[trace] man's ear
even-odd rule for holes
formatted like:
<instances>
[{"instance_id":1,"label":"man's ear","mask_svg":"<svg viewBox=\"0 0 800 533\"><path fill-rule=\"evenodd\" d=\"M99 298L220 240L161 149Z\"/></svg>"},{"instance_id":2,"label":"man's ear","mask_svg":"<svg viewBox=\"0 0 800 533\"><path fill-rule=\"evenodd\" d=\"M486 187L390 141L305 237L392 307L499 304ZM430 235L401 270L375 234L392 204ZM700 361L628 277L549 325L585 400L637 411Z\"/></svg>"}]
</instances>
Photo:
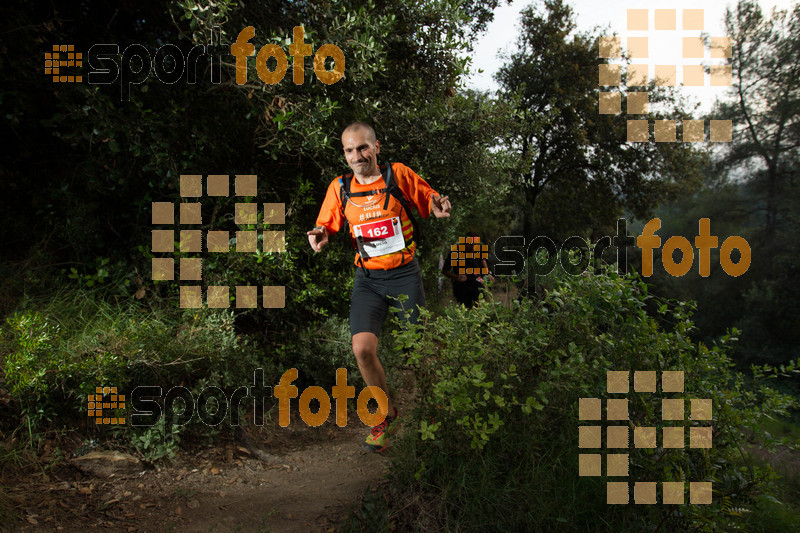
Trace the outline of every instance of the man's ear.
<instances>
[{"instance_id":1,"label":"man's ear","mask_svg":"<svg viewBox=\"0 0 800 533\"><path fill-rule=\"evenodd\" d=\"M376 140L375 143L375 145L376 155L380 153L380 141Z\"/></svg>"}]
</instances>

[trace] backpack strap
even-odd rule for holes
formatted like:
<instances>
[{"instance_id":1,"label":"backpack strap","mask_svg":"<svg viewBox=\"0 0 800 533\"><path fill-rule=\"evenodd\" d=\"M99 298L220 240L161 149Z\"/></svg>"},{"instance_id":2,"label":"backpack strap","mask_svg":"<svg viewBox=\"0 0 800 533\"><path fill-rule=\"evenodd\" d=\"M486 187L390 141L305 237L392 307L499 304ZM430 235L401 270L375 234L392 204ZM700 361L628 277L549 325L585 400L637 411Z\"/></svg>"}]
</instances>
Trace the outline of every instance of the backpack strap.
<instances>
[{"instance_id":1,"label":"backpack strap","mask_svg":"<svg viewBox=\"0 0 800 533\"><path fill-rule=\"evenodd\" d=\"M419 227L404 194L394 179L391 163L379 165L384 178L385 188L353 193L351 191L351 184L354 176L352 172L347 173L339 178L340 188L340 200L342 217L344 221L340 231L349 232L349 221L345 214L345 207L348 200L352 197L361 197L381 194L386 193L383 209L388 210L389 195L394 197L401 205L412 225L413 234L411 239L417 242L421 235Z\"/></svg>"},{"instance_id":2,"label":"backpack strap","mask_svg":"<svg viewBox=\"0 0 800 533\"><path fill-rule=\"evenodd\" d=\"M384 179L388 193L386 196L384 204L384 210L388 209L389 195L393 196L400 203L412 225L412 240L418 243L421 236L421 232L407 200L402 191L393 178L393 171L390 162L385 167Z\"/></svg>"}]
</instances>

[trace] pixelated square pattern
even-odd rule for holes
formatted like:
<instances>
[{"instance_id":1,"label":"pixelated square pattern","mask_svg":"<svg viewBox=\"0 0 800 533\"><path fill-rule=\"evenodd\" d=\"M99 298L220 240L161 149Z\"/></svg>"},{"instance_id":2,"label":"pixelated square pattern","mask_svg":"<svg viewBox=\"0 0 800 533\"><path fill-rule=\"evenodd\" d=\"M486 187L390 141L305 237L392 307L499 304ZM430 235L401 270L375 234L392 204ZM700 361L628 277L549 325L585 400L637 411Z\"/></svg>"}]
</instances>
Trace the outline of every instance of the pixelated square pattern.
<instances>
[{"instance_id":1,"label":"pixelated square pattern","mask_svg":"<svg viewBox=\"0 0 800 533\"><path fill-rule=\"evenodd\" d=\"M209 308L228 308L230 303L229 296L229 287L225 286L209 286L207 289L207 303Z\"/></svg>"},{"instance_id":2,"label":"pixelated square pattern","mask_svg":"<svg viewBox=\"0 0 800 533\"><path fill-rule=\"evenodd\" d=\"M599 104L600 114L617 114L621 113L621 93L617 92L599 92Z\"/></svg>"},{"instance_id":3,"label":"pixelated square pattern","mask_svg":"<svg viewBox=\"0 0 800 533\"><path fill-rule=\"evenodd\" d=\"M629 454L613 454L609 453L606 457L607 466L606 471L606 476L619 476L626 477L629 473Z\"/></svg>"},{"instance_id":4,"label":"pixelated square pattern","mask_svg":"<svg viewBox=\"0 0 800 533\"><path fill-rule=\"evenodd\" d=\"M647 86L649 82L649 66L646 64L629 64L627 71L627 84L629 87L634 86Z\"/></svg>"},{"instance_id":5,"label":"pixelated square pattern","mask_svg":"<svg viewBox=\"0 0 800 533\"><path fill-rule=\"evenodd\" d=\"M181 285L179 289L179 303L181 308L198 308L202 307L202 303L201 286L193 286Z\"/></svg>"},{"instance_id":6,"label":"pixelated square pattern","mask_svg":"<svg viewBox=\"0 0 800 533\"><path fill-rule=\"evenodd\" d=\"M180 270L179 275L181 281L200 281L202 278L202 258L189 258L181 257L179 267Z\"/></svg>"},{"instance_id":7,"label":"pixelated square pattern","mask_svg":"<svg viewBox=\"0 0 800 533\"><path fill-rule=\"evenodd\" d=\"M579 398L579 420L601 420L602 410L602 400L599 398Z\"/></svg>"},{"instance_id":8,"label":"pixelated square pattern","mask_svg":"<svg viewBox=\"0 0 800 533\"><path fill-rule=\"evenodd\" d=\"M710 140L712 142L732 142L732 120L709 120Z\"/></svg>"},{"instance_id":9,"label":"pixelated square pattern","mask_svg":"<svg viewBox=\"0 0 800 533\"><path fill-rule=\"evenodd\" d=\"M705 59L724 59L732 57L732 42L729 36L707 37L680 33L704 31L704 9L652 9L627 9L627 30L630 34L623 36L601 36L598 41L598 56L603 59L621 58L626 56L634 60L634 64L628 65L625 82L628 88L648 86L650 79L650 66L646 61L649 57L649 35L651 31L674 32L676 41L675 48L680 51L681 59L697 60L697 64L675 65L653 65L653 80L657 86L676 86L679 82L686 86L701 87L708 84L712 87L732 86L732 70L730 65L714 64L707 67L708 76L701 62ZM649 142L651 130L654 142L705 142L705 137L701 132L705 124L684 127L683 135L679 135L677 120L656 120L652 130L646 121L634 121L628 120L626 140L630 143ZM622 85L620 65L600 63L599 68L599 86L616 87ZM601 92L598 99L598 114L621 114L621 97L613 92ZM732 142L732 128L725 124L718 124L710 129L709 142ZM647 113L647 103L628 92L627 115L639 115Z\"/></svg>"},{"instance_id":10,"label":"pixelated square pattern","mask_svg":"<svg viewBox=\"0 0 800 533\"><path fill-rule=\"evenodd\" d=\"M662 399L662 420L684 420L684 400L680 398L678 399Z\"/></svg>"},{"instance_id":11,"label":"pixelated square pattern","mask_svg":"<svg viewBox=\"0 0 800 533\"><path fill-rule=\"evenodd\" d=\"M105 416L104 410L109 409L126 409L125 395L119 394L116 387L96 387L95 394L89 394L87 399L88 417L94 419L96 425L125 425L125 417L113 416Z\"/></svg>"},{"instance_id":12,"label":"pixelated square pattern","mask_svg":"<svg viewBox=\"0 0 800 533\"><path fill-rule=\"evenodd\" d=\"M684 427L662 427L663 435L662 448L684 448Z\"/></svg>"},{"instance_id":13,"label":"pixelated square pattern","mask_svg":"<svg viewBox=\"0 0 800 533\"><path fill-rule=\"evenodd\" d=\"M579 448L602 448L601 430L601 426L579 426Z\"/></svg>"},{"instance_id":14,"label":"pixelated square pattern","mask_svg":"<svg viewBox=\"0 0 800 533\"><path fill-rule=\"evenodd\" d=\"M627 31L647 31L649 28L649 9L627 9Z\"/></svg>"},{"instance_id":15,"label":"pixelated square pattern","mask_svg":"<svg viewBox=\"0 0 800 533\"><path fill-rule=\"evenodd\" d=\"M236 286L235 291L236 308L257 308L257 286Z\"/></svg>"},{"instance_id":16,"label":"pixelated square pattern","mask_svg":"<svg viewBox=\"0 0 800 533\"><path fill-rule=\"evenodd\" d=\"M607 420L628 420L628 399L607 399Z\"/></svg>"},{"instance_id":17,"label":"pixelated square pattern","mask_svg":"<svg viewBox=\"0 0 800 533\"><path fill-rule=\"evenodd\" d=\"M663 504L680 505L684 504L685 484L682 482L662 482L662 500Z\"/></svg>"},{"instance_id":18,"label":"pixelated square pattern","mask_svg":"<svg viewBox=\"0 0 800 533\"><path fill-rule=\"evenodd\" d=\"M608 426L606 429L606 444L607 448L629 448L629 428L626 426Z\"/></svg>"},{"instance_id":19,"label":"pixelated square pattern","mask_svg":"<svg viewBox=\"0 0 800 533\"><path fill-rule=\"evenodd\" d=\"M173 253L174 251L174 230L151 230L152 238L151 251L154 253L166 253L164 252Z\"/></svg>"},{"instance_id":20,"label":"pixelated square pattern","mask_svg":"<svg viewBox=\"0 0 800 533\"><path fill-rule=\"evenodd\" d=\"M198 225L202 223L201 212L201 204L195 202L191 203L180 203L180 225Z\"/></svg>"},{"instance_id":21,"label":"pixelated square pattern","mask_svg":"<svg viewBox=\"0 0 800 533\"><path fill-rule=\"evenodd\" d=\"M627 114L646 114L649 110L649 99L648 92L629 92L627 96Z\"/></svg>"},{"instance_id":22,"label":"pixelated square pattern","mask_svg":"<svg viewBox=\"0 0 800 533\"><path fill-rule=\"evenodd\" d=\"M676 122L673 120L654 120L654 138L655 142L676 142Z\"/></svg>"},{"instance_id":23,"label":"pixelated square pattern","mask_svg":"<svg viewBox=\"0 0 800 533\"><path fill-rule=\"evenodd\" d=\"M602 476L602 471L601 466L602 462L600 454L579 454L579 477L590 476Z\"/></svg>"},{"instance_id":24,"label":"pixelated square pattern","mask_svg":"<svg viewBox=\"0 0 800 533\"><path fill-rule=\"evenodd\" d=\"M656 427L634 427L634 448L656 448Z\"/></svg>"},{"instance_id":25,"label":"pixelated square pattern","mask_svg":"<svg viewBox=\"0 0 800 533\"><path fill-rule=\"evenodd\" d=\"M285 231L266 231L262 234L256 230L229 231L176 228L174 229L152 229L151 252L173 254L178 250L181 254L246 252L253 253L258 251L258 242L263 239L264 252L285 253ZM232 289L226 286L179 285L179 301L180 308L201 308L204 304L212 308L229 308L234 300L237 308L257 308L260 301L263 308L285 308L285 288L281 286L238 285ZM236 197L256 197L258 192L257 175L235 175L232 185L230 175L206 175L182 174L179 178L179 192L182 199L202 198L204 180L206 194L211 197L229 197L232 186ZM202 201L183 200L177 207L171 202L152 202L151 220L153 225L172 226L178 223L182 226L196 226L202 224ZM285 203L273 203L237 202L234 207L234 222L240 225L256 225L259 220L259 207L263 206L263 220L265 224L281 225L285 223ZM201 257L180 257L178 264L178 279L183 282L201 282L203 278L203 262ZM153 257L152 262L152 279L174 281L176 273L175 257ZM262 286L260 299L258 286Z\"/></svg>"},{"instance_id":26,"label":"pixelated square pattern","mask_svg":"<svg viewBox=\"0 0 800 533\"><path fill-rule=\"evenodd\" d=\"M480 244L480 237L459 237L459 244L451 246L451 263L457 274L488 274L489 271L487 267L476 268L466 267L466 259L488 259L488 245L484 244Z\"/></svg>"},{"instance_id":27,"label":"pixelated square pattern","mask_svg":"<svg viewBox=\"0 0 800 533\"><path fill-rule=\"evenodd\" d=\"M81 83L83 77L80 75L68 74L60 69L67 67L82 67L82 53L74 51L74 45L63 45L57 44L52 46L52 52L45 52L45 59L44 70L46 75L51 76L52 82L56 83L61 82L74 82Z\"/></svg>"},{"instance_id":28,"label":"pixelated square pattern","mask_svg":"<svg viewBox=\"0 0 800 533\"><path fill-rule=\"evenodd\" d=\"M211 252L222 253L229 252L230 248L229 243L229 231L207 231L207 251Z\"/></svg>"},{"instance_id":29,"label":"pixelated square pattern","mask_svg":"<svg viewBox=\"0 0 800 533\"><path fill-rule=\"evenodd\" d=\"M702 120L683 120L683 142L703 142L705 138L705 122Z\"/></svg>"},{"instance_id":30,"label":"pixelated square pattern","mask_svg":"<svg viewBox=\"0 0 800 533\"><path fill-rule=\"evenodd\" d=\"M263 286L263 301L262 306L265 308L281 308L285 307L285 286Z\"/></svg>"},{"instance_id":31,"label":"pixelated square pattern","mask_svg":"<svg viewBox=\"0 0 800 533\"><path fill-rule=\"evenodd\" d=\"M676 9L655 9L655 29L658 30L672 31L676 30Z\"/></svg>"},{"instance_id":32,"label":"pixelated square pattern","mask_svg":"<svg viewBox=\"0 0 800 533\"><path fill-rule=\"evenodd\" d=\"M236 252L252 253L257 252L258 240L258 231L236 231Z\"/></svg>"},{"instance_id":33,"label":"pixelated square pattern","mask_svg":"<svg viewBox=\"0 0 800 533\"><path fill-rule=\"evenodd\" d=\"M615 453L616 449L643 448L686 449L687 431L683 425L656 427L633 427L632 443L628 425L605 425L580 425L578 429L578 447L582 450L603 448L603 442L608 452L603 460L603 454L579 453L579 476L601 476L605 461L605 475L609 477L627 477L629 473L630 455L626 453ZM684 393L684 375L683 371L617 371L606 371L606 389L609 394L648 393L652 394L658 392L659 380L662 393ZM661 503L667 505L681 505L685 503L685 481L634 482L633 487L627 482L609 482L607 484L607 504L629 504L631 487L635 504L657 504L661 494ZM661 419L667 421L686 421L689 413L685 413L686 402L685 398L661 398ZM713 432L712 426L688 426L688 449L712 448ZM579 398L578 413L580 421L598 421L602 420L603 400L599 398ZM609 422L629 419L628 398L607 398L606 403L606 418ZM712 497L712 482L689 482L689 504L710 504ZM711 399L689 398L690 420L712 420L712 403Z\"/></svg>"},{"instance_id":34,"label":"pixelated square pattern","mask_svg":"<svg viewBox=\"0 0 800 533\"><path fill-rule=\"evenodd\" d=\"M622 58L621 47L621 38L617 36L603 36L599 38L599 57L604 58Z\"/></svg>"},{"instance_id":35,"label":"pixelated square pattern","mask_svg":"<svg viewBox=\"0 0 800 533\"><path fill-rule=\"evenodd\" d=\"M649 120L627 120L627 142L649 142Z\"/></svg>"},{"instance_id":36,"label":"pixelated square pattern","mask_svg":"<svg viewBox=\"0 0 800 533\"><path fill-rule=\"evenodd\" d=\"M174 224L174 204L170 202L152 202L152 224L157 225L170 225Z\"/></svg>"},{"instance_id":37,"label":"pixelated square pattern","mask_svg":"<svg viewBox=\"0 0 800 533\"><path fill-rule=\"evenodd\" d=\"M243 225L257 224L257 210L258 204L254 203L235 203L234 218L234 223Z\"/></svg>"},{"instance_id":38,"label":"pixelated square pattern","mask_svg":"<svg viewBox=\"0 0 800 533\"><path fill-rule=\"evenodd\" d=\"M620 65L600 64L599 67L599 86L619 86L621 82L621 70Z\"/></svg>"},{"instance_id":39,"label":"pixelated square pattern","mask_svg":"<svg viewBox=\"0 0 800 533\"><path fill-rule=\"evenodd\" d=\"M634 482L634 504L656 504L656 482Z\"/></svg>"},{"instance_id":40,"label":"pixelated square pattern","mask_svg":"<svg viewBox=\"0 0 800 533\"><path fill-rule=\"evenodd\" d=\"M257 196L257 175L235 175L235 196Z\"/></svg>"},{"instance_id":41,"label":"pixelated square pattern","mask_svg":"<svg viewBox=\"0 0 800 533\"><path fill-rule=\"evenodd\" d=\"M264 221L265 224L285 224L285 203L263 203Z\"/></svg>"},{"instance_id":42,"label":"pixelated square pattern","mask_svg":"<svg viewBox=\"0 0 800 533\"><path fill-rule=\"evenodd\" d=\"M229 196L229 175L208 175L206 184L207 196Z\"/></svg>"},{"instance_id":43,"label":"pixelated square pattern","mask_svg":"<svg viewBox=\"0 0 800 533\"><path fill-rule=\"evenodd\" d=\"M682 65L682 74L683 78L682 81L685 86L705 86L705 73L702 65Z\"/></svg>"},{"instance_id":44,"label":"pixelated square pattern","mask_svg":"<svg viewBox=\"0 0 800 533\"><path fill-rule=\"evenodd\" d=\"M614 505L621 505L628 504L629 500L629 483L625 482L606 482L607 494L607 504Z\"/></svg>"},{"instance_id":45,"label":"pixelated square pattern","mask_svg":"<svg viewBox=\"0 0 800 533\"><path fill-rule=\"evenodd\" d=\"M266 253L280 253L285 251L285 231L265 231L263 237L263 251Z\"/></svg>"},{"instance_id":46,"label":"pixelated square pattern","mask_svg":"<svg viewBox=\"0 0 800 533\"><path fill-rule=\"evenodd\" d=\"M676 65L655 65L655 77L656 85L661 86L675 86L677 82L677 74Z\"/></svg>"},{"instance_id":47,"label":"pixelated square pattern","mask_svg":"<svg viewBox=\"0 0 800 533\"><path fill-rule=\"evenodd\" d=\"M174 273L175 267L173 258L152 258L152 280L174 280Z\"/></svg>"},{"instance_id":48,"label":"pixelated square pattern","mask_svg":"<svg viewBox=\"0 0 800 533\"><path fill-rule=\"evenodd\" d=\"M627 42L627 46L630 57L636 59L646 59L649 55L649 41L647 37L628 37Z\"/></svg>"}]
</instances>

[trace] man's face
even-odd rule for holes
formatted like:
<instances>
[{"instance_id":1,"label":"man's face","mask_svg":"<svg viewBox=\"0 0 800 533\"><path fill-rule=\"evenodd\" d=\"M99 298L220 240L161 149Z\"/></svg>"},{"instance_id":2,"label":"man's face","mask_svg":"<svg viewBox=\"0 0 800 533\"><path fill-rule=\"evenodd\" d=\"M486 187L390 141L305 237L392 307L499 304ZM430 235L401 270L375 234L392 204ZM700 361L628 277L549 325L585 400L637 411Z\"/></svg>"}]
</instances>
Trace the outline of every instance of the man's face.
<instances>
[{"instance_id":1,"label":"man's face","mask_svg":"<svg viewBox=\"0 0 800 533\"><path fill-rule=\"evenodd\" d=\"M377 165L377 156L380 151L380 143L376 140L373 141L368 130L364 128L346 130L342 135L342 141L344 154L348 164L356 175L365 176L372 176L379 173Z\"/></svg>"}]
</instances>

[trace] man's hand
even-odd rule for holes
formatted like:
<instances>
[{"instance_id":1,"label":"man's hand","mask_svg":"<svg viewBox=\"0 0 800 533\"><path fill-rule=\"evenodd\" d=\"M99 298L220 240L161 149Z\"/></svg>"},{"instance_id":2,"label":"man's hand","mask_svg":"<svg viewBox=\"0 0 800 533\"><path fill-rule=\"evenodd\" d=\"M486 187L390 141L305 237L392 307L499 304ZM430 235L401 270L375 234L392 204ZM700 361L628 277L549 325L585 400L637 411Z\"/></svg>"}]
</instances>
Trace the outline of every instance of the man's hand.
<instances>
[{"instance_id":1,"label":"man's hand","mask_svg":"<svg viewBox=\"0 0 800 533\"><path fill-rule=\"evenodd\" d=\"M328 242L328 233L325 227L320 226L315 228L307 233L310 245L315 252L320 252L323 246L325 246Z\"/></svg>"},{"instance_id":2,"label":"man's hand","mask_svg":"<svg viewBox=\"0 0 800 533\"><path fill-rule=\"evenodd\" d=\"M456 278L457 281L461 282L465 282L467 281L467 277L466 274L458 274Z\"/></svg>"},{"instance_id":3,"label":"man's hand","mask_svg":"<svg viewBox=\"0 0 800 533\"><path fill-rule=\"evenodd\" d=\"M431 210L433 213L436 218L450 217L451 205L447 196L442 196L437 194L431 195Z\"/></svg>"}]
</instances>

